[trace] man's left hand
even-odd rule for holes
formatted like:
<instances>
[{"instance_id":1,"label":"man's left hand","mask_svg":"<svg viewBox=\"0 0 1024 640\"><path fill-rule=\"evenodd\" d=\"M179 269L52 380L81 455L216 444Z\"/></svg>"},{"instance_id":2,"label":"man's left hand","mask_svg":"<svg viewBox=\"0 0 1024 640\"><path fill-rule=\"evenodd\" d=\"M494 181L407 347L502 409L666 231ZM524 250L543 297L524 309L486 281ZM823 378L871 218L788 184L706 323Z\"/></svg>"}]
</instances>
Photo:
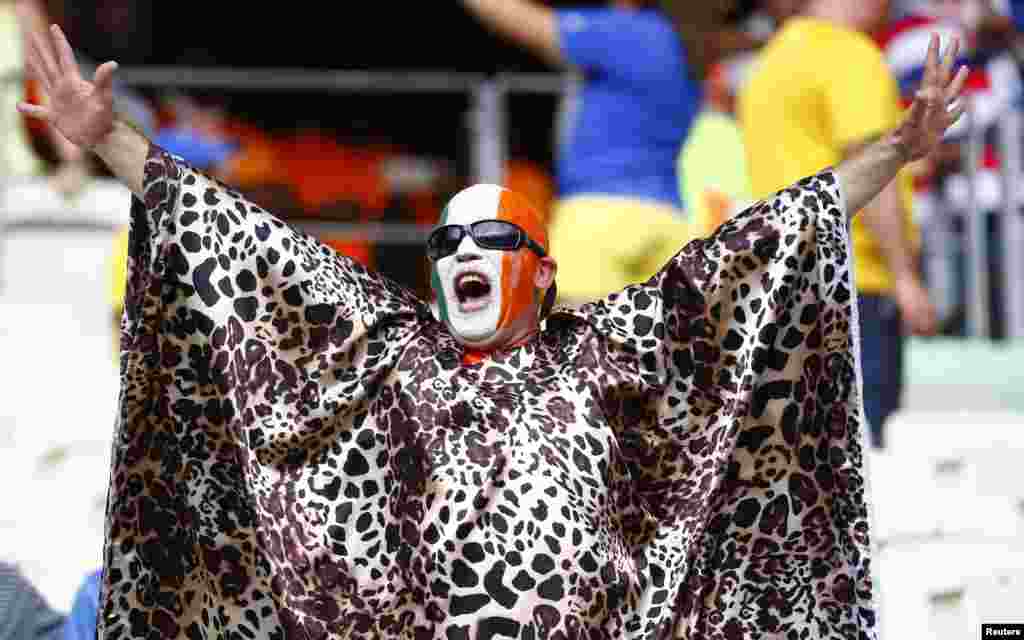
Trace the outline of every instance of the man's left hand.
<instances>
[{"instance_id":1,"label":"man's left hand","mask_svg":"<svg viewBox=\"0 0 1024 640\"><path fill-rule=\"evenodd\" d=\"M894 133L894 139L906 162L919 160L931 154L939 145L947 129L959 119L966 109L964 102L959 100L968 72L967 67L961 67L955 76L952 71L959 49L959 39L954 39L939 62L939 36L933 33L929 44L923 80L905 119Z\"/></svg>"}]
</instances>

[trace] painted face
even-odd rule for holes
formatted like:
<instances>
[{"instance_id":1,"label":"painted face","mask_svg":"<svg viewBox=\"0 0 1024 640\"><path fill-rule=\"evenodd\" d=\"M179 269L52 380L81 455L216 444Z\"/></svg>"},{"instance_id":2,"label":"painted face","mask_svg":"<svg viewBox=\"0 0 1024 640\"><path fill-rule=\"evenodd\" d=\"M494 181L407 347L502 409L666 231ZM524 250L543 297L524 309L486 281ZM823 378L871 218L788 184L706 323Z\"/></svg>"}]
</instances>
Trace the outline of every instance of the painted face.
<instances>
[{"instance_id":1,"label":"painted face","mask_svg":"<svg viewBox=\"0 0 1024 640\"><path fill-rule=\"evenodd\" d=\"M538 292L534 281L540 258L526 246L514 251L481 248L467 232L454 253L434 262L432 269L432 285L437 296L441 318L460 342L474 348L485 349L502 345L524 328L537 321ZM519 226L535 242L547 249L546 232L539 215L521 196L496 185L474 185L455 195L443 212L439 225L468 225L483 220L503 220Z\"/></svg>"}]
</instances>

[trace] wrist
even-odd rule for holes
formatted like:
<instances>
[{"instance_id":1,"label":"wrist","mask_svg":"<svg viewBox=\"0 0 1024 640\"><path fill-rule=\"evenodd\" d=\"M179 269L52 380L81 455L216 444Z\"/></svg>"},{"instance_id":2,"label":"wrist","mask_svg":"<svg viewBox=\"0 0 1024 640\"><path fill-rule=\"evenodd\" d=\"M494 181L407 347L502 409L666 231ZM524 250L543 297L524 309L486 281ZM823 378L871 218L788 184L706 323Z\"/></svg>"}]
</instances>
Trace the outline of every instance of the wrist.
<instances>
[{"instance_id":1,"label":"wrist","mask_svg":"<svg viewBox=\"0 0 1024 640\"><path fill-rule=\"evenodd\" d=\"M898 288L899 287L909 285L916 285L919 283L919 279L915 271L908 265L893 271L894 282Z\"/></svg>"},{"instance_id":2,"label":"wrist","mask_svg":"<svg viewBox=\"0 0 1024 640\"><path fill-rule=\"evenodd\" d=\"M150 149L150 141L128 124L120 120L115 120L109 132L101 137L91 149L119 180L138 196L142 198L144 166Z\"/></svg>"},{"instance_id":3,"label":"wrist","mask_svg":"<svg viewBox=\"0 0 1024 640\"><path fill-rule=\"evenodd\" d=\"M884 153L898 163L901 167L909 163L914 158L911 150L901 137L898 129L886 135L880 142Z\"/></svg>"},{"instance_id":4,"label":"wrist","mask_svg":"<svg viewBox=\"0 0 1024 640\"><path fill-rule=\"evenodd\" d=\"M120 133L120 129L125 125L115 117L106 128L105 132L100 132L96 137L95 141L87 145L81 145L84 149L90 152L101 155L102 149L116 145L116 139Z\"/></svg>"}]
</instances>

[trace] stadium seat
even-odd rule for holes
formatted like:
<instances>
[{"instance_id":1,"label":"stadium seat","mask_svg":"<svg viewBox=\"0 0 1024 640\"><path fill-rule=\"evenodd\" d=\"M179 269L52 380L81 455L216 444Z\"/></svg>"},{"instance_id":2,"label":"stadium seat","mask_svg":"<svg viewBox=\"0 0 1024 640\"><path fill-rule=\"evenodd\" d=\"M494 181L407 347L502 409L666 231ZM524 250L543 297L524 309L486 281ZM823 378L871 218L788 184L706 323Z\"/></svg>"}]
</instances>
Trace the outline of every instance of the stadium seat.
<instances>
[{"instance_id":1,"label":"stadium seat","mask_svg":"<svg viewBox=\"0 0 1024 640\"><path fill-rule=\"evenodd\" d=\"M993 490L990 495L981 494L972 477L958 468L946 468L926 458L875 452L870 456L868 467L872 504L872 535L875 545L881 547L940 539L967 539L987 540L1014 539L1024 534L1024 518L1019 499L1008 490L1000 492ZM993 482L996 489L1004 486Z\"/></svg>"},{"instance_id":2,"label":"stadium seat","mask_svg":"<svg viewBox=\"0 0 1024 640\"><path fill-rule=\"evenodd\" d=\"M876 556L877 597L882 638L917 638L933 640L959 640L978 637L981 622L1011 622L1019 619L1020 603L1024 598L1024 546L1019 541L995 543L936 541L922 544L894 545L881 550Z\"/></svg>"},{"instance_id":3,"label":"stadium seat","mask_svg":"<svg viewBox=\"0 0 1024 640\"><path fill-rule=\"evenodd\" d=\"M930 455L943 456L978 450L987 450L997 447L1024 450L1024 413L988 411L918 411L900 411L892 416L886 425L887 450L899 454Z\"/></svg>"}]
</instances>

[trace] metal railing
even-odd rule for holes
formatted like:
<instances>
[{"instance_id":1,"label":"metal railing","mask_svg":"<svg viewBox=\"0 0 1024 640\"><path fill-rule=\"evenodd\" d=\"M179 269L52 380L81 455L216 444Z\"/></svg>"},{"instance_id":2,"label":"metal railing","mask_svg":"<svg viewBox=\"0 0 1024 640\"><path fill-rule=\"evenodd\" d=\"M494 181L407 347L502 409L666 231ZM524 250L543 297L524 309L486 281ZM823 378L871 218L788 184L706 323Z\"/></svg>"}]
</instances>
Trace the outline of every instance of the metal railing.
<instances>
[{"instance_id":1,"label":"metal railing","mask_svg":"<svg viewBox=\"0 0 1024 640\"><path fill-rule=\"evenodd\" d=\"M1002 310L1007 337L1024 339L1024 194L1018 182L1024 177L1024 147L1021 106L1013 105L1003 111L996 122L995 133L997 140L1002 202L997 212L984 207L980 194L980 169L985 151L987 130L975 123L970 110L966 114L968 121L967 135L962 148L962 160L968 188L966 208L963 212L965 230L963 249L966 255L967 277L965 296L967 333L971 336L987 338L993 335L990 312L994 304ZM992 242L989 227L991 214L998 216L1001 235L997 242ZM999 252L1002 273L993 273L990 267L993 254ZM1000 290L1001 300L992 300L993 282L997 277L1001 282ZM955 253L954 247L944 247L947 253Z\"/></svg>"},{"instance_id":2,"label":"metal railing","mask_svg":"<svg viewBox=\"0 0 1024 640\"><path fill-rule=\"evenodd\" d=\"M125 86L170 89L216 88L232 91L310 91L334 93L414 95L459 95L471 97L465 123L469 132L471 174L475 181L501 183L508 156L508 98L513 94L562 95L570 84L567 76L555 74L500 74L492 76L470 73L403 71L310 70L286 68L248 69L209 69L162 67L119 69L118 82ZM1024 339L1024 219L1021 214L1024 196L1018 182L1022 175L1022 135L1024 131L1019 110L1010 109L998 121L1004 194L1002 252L1005 273L1002 305L1006 312L1008 335ZM969 187L965 240L967 271L967 332L974 337L990 337L992 329L988 320L990 276L987 257L991 251L980 202L975 189L983 142L981 127L970 127L964 154ZM315 233L350 233L368 241L409 244L423 242L427 228L408 224L347 224L318 221L296 221L297 225ZM3 225L4 212L0 212L0 245L3 233L25 225ZM18 76L5 76L0 81L18 81Z\"/></svg>"}]
</instances>

